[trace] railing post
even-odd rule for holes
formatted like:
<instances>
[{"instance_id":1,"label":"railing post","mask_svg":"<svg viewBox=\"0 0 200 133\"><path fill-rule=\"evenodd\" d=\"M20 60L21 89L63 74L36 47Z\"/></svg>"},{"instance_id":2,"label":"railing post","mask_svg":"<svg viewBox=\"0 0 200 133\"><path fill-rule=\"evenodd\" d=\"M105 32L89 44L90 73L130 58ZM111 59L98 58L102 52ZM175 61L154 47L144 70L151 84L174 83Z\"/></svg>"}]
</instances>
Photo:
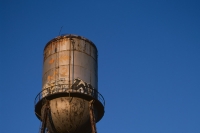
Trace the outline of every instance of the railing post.
<instances>
[{"instance_id":1,"label":"railing post","mask_svg":"<svg viewBox=\"0 0 200 133\"><path fill-rule=\"evenodd\" d=\"M79 89L75 91L74 89L71 90L65 86L67 86L67 84L63 84L61 85L57 88L57 85L56 87L50 86L44 89L36 96L35 100L34 104L35 102L35 105L41 100L45 97L52 94L57 93L59 93L61 89L61 92L64 92L68 93L73 92L85 94L85 90L83 93L81 90L82 89ZM105 101L103 97L98 91L93 88L87 88L86 94L91 96L99 100L103 105L104 107L105 105ZM44 90L45 91L48 93L43 95ZM57 91L55 90L57 89Z\"/></svg>"}]
</instances>

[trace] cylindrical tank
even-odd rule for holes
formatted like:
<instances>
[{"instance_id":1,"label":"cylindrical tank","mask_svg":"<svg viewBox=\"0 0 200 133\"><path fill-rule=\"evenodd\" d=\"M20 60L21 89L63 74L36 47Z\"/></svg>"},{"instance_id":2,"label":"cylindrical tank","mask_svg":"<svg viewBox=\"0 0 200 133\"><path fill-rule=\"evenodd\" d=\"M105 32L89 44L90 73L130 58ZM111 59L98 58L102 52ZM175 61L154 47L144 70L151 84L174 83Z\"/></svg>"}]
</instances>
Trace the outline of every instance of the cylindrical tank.
<instances>
[{"instance_id":1,"label":"cylindrical tank","mask_svg":"<svg viewBox=\"0 0 200 133\"><path fill-rule=\"evenodd\" d=\"M46 106L44 101L48 100L50 109L47 118L46 124L49 132L52 133L91 133L91 128L89 110L89 101L92 100L96 101L94 105L94 111L96 122L100 120L104 113L104 100L102 96L98 93L98 89L97 56L97 49L93 42L83 37L75 35L65 35L59 36L53 39L47 43L44 49L43 69L42 88L42 92L38 94L36 98L35 105L35 111L38 118L42 121L44 121L45 111Z\"/></svg>"},{"instance_id":2,"label":"cylindrical tank","mask_svg":"<svg viewBox=\"0 0 200 133\"><path fill-rule=\"evenodd\" d=\"M76 80L81 80L86 83L90 84L94 89L97 89L97 80L98 82L97 75L97 49L95 45L89 40L80 36L70 35L64 35L66 36L61 36L53 39L45 45L44 54L43 76L43 89L45 89L52 86L63 85L68 85L68 89L74 82L79 82Z\"/></svg>"}]
</instances>

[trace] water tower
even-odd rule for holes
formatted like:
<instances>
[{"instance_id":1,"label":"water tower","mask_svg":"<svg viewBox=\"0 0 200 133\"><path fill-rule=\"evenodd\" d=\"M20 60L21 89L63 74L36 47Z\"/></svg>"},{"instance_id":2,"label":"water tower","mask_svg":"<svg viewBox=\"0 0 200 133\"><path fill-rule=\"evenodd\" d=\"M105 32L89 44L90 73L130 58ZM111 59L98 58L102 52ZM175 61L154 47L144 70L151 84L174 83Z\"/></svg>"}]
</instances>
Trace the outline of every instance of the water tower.
<instances>
[{"instance_id":1,"label":"water tower","mask_svg":"<svg viewBox=\"0 0 200 133\"><path fill-rule=\"evenodd\" d=\"M91 41L81 36L69 34L70 35L62 35L55 38L49 41L46 45L44 49L43 65L42 90L35 98L35 113L38 118L41 122L40 133L96 133L96 123L101 120L104 114L104 110L105 102L103 97L98 91L98 52L95 44Z\"/></svg>"}]
</instances>

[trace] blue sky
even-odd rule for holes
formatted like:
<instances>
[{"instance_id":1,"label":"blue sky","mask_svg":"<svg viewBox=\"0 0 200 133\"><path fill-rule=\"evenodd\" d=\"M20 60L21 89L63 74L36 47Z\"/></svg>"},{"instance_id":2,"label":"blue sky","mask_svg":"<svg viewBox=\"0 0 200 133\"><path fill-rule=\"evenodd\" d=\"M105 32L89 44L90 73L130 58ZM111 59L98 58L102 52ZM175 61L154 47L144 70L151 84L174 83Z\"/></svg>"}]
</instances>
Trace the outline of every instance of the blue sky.
<instances>
[{"instance_id":1,"label":"blue sky","mask_svg":"<svg viewBox=\"0 0 200 133\"><path fill-rule=\"evenodd\" d=\"M57 1L47 0L26 1L2 0L0 2L0 63L1 74L0 79L1 86L0 99L0 129L1 133L9 133L13 132L24 133L38 133L40 123L34 113L34 98L41 90L43 49L46 43L53 38L59 35L60 28L63 26L61 34L69 33L84 36L95 43L99 52L99 91L104 97L106 101L105 114L103 118L97 125L98 133L200 133L200 36L200 2L196 0L142 0L88 1L79 1L81 0L67 1L61 0Z\"/></svg>"}]
</instances>

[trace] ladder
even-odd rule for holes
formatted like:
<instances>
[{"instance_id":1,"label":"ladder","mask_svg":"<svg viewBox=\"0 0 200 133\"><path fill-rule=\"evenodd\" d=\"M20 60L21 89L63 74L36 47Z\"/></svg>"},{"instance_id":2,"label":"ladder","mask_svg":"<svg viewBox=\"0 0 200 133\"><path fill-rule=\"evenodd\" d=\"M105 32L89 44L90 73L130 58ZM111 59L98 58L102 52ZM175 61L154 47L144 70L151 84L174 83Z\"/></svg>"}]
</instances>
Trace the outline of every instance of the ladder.
<instances>
[{"instance_id":1,"label":"ladder","mask_svg":"<svg viewBox=\"0 0 200 133\"><path fill-rule=\"evenodd\" d=\"M40 133L46 133L46 129L45 131L46 128L47 118L49 111L49 101L46 101L44 112L42 121L42 125Z\"/></svg>"},{"instance_id":2,"label":"ladder","mask_svg":"<svg viewBox=\"0 0 200 133\"><path fill-rule=\"evenodd\" d=\"M94 107L93 106L94 100L92 100L89 102L89 106L90 120L92 129L92 133L97 133L96 126L95 116L94 111Z\"/></svg>"}]
</instances>

